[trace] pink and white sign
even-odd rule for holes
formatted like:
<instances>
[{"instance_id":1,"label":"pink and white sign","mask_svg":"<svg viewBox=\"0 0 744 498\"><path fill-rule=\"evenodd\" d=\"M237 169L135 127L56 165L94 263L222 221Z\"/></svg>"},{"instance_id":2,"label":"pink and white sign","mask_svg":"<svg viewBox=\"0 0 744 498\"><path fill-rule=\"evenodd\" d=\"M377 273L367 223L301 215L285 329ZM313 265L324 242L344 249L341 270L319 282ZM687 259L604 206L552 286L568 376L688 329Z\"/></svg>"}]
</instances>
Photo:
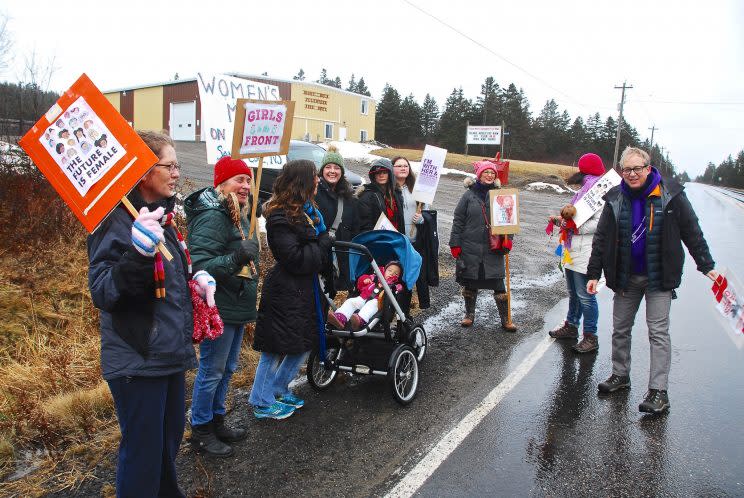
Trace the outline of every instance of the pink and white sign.
<instances>
[{"instance_id":1,"label":"pink and white sign","mask_svg":"<svg viewBox=\"0 0 744 498\"><path fill-rule=\"evenodd\" d=\"M239 154L278 154L281 148L287 114L287 106L283 104L260 104L248 101L244 104L245 114L245 121Z\"/></svg>"}]
</instances>

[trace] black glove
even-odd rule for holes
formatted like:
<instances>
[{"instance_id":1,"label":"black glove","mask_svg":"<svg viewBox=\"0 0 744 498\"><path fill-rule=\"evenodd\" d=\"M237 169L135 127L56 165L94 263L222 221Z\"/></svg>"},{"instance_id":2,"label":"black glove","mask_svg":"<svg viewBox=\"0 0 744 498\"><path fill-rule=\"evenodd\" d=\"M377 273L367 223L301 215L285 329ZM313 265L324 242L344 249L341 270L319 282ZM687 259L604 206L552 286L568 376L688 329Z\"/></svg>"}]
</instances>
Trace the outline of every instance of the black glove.
<instances>
[{"instance_id":1,"label":"black glove","mask_svg":"<svg viewBox=\"0 0 744 498\"><path fill-rule=\"evenodd\" d=\"M251 239L242 240L239 248L232 255L234 263L238 266L243 266L256 259L259 251L258 243L256 239L251 238Z\"/></svg>"},{"instance_id":2,"label":"black glove","mask_svg":"<svg viewBox=\"0 0 744 498\"><path fill-rule=\"evenodd\" d=\"M328 233L329 232L324 232L318 235L318 241L320 248L324 251L328 251L331 249L332 245L332 240Z\"/></svg>"}]
</instances>

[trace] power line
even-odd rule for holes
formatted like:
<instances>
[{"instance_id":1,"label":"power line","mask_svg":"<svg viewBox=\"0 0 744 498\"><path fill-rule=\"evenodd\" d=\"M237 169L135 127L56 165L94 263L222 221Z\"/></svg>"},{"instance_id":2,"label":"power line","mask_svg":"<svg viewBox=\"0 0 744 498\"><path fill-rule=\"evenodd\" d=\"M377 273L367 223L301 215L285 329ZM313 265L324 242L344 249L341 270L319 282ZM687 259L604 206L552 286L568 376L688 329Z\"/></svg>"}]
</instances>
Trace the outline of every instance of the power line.
<instances>
[{"instance_id":1,"label":"power line","mask_svg":"<svg viewBox=\"0 0 744 498\"><path fill-rule=\"evenodd\" d=\"M632 102L643 103L661 104L684 105L744 105L744 102L736 102L714 101L683 101L661 100L635 100Z\"/></svg>"},{"instance_id":2,"label":"power line","mask_svg":"<svg viewBox=\"0 0 744 498\"><path fill-rule=\"evenodd\" d=\"M590 111L593 109L577 100L526 69L511 61L502 55L453 26L436 16L430 13L408 0L401 0L430 18L431 18L485 50L513 67L529 76L554 91L562 95L572 102L581 106Z\"/></svg>"}]
</instances>

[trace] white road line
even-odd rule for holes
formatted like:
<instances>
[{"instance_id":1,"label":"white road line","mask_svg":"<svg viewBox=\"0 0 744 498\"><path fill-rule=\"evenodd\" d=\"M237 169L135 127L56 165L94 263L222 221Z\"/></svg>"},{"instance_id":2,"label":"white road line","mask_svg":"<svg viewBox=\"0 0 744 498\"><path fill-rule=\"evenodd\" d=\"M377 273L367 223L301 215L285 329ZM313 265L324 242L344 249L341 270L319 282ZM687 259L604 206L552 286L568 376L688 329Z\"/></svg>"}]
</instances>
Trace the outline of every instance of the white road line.
<instances>
[{"instance_id":1,"label":"white road line","mask_svg":"<svg viewBox=\"0 0 744 498\"><path fill-rule=\"evenodd\" d=\"M498 385L466 416L429 451L424 457L386 496L386 498L411 497L474 429L500 402L531 370L555 340L547 335L512 372Z\"/></svg>"}]
</instances>

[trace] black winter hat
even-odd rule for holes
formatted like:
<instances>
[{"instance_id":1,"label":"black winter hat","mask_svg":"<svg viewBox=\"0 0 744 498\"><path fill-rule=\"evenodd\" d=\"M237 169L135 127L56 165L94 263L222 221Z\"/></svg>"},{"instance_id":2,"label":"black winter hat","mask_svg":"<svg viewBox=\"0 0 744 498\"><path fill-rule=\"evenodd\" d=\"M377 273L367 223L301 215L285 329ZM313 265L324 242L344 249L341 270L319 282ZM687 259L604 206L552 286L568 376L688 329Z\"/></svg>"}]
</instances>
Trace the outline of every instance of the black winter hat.
<instances>
[{"instance_id":1,"label":"black winter hat","mask_svg":"<svg viewBox=\"0 0 744 498\"><path fill-rule=\"evenodd\" d=\"M386 158L379 158L371 163L368 175L370 180L374 183L374 177L377 171L384 169L388 171L389 175L389 181L392 181L393 173L393 166L390 160Z\"/></svg>"}]
</instances>

